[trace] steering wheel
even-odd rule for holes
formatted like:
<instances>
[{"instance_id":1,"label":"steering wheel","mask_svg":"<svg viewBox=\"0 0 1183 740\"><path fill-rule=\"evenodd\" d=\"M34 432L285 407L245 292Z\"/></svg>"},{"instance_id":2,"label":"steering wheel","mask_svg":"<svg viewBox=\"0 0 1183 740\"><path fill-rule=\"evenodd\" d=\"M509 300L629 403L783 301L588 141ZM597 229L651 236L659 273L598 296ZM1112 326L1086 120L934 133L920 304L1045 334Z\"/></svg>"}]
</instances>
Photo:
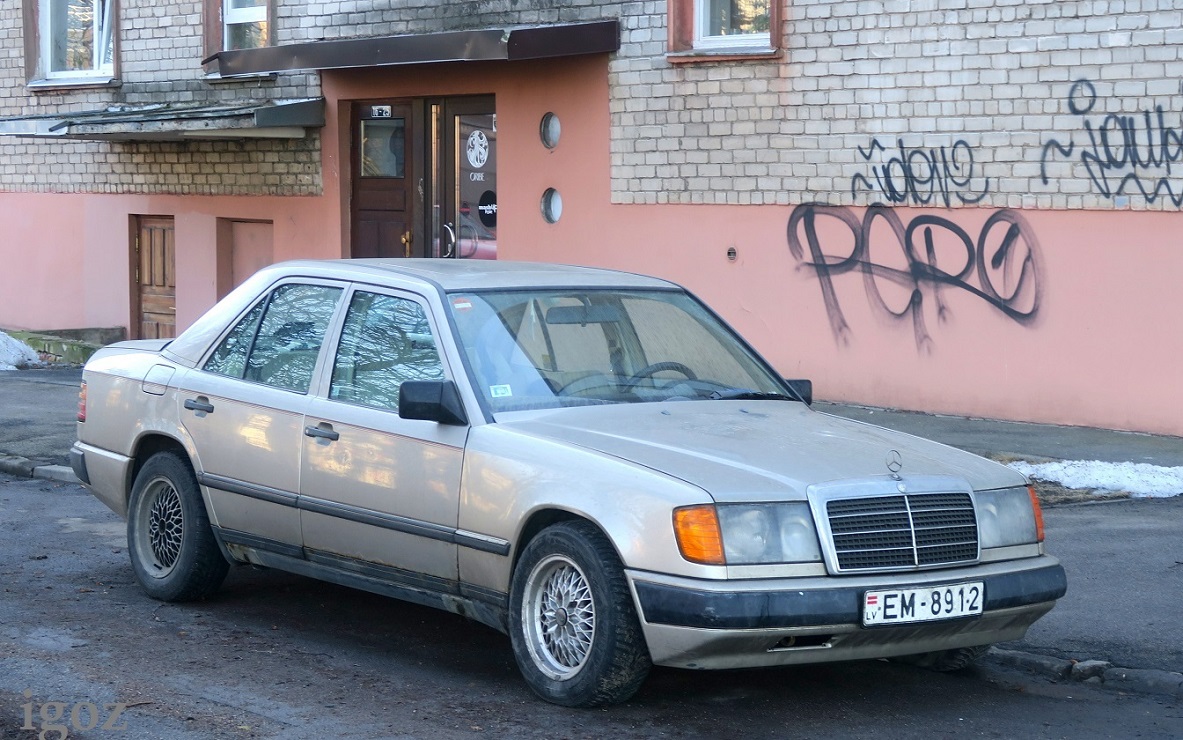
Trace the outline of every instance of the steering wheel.
<instances>
[{"instance_id":1,"label":"steering wheel","mask_svg":"<svg viewBox=\"0 0 1183 740\"><path fill-rule=\"evenodd\" d=\"M622 386L623 390L630 390L638 384L645 378L650 377L656 373L664 371L672 371L680 373L690 380L696 380L697 376L690 368L680 362L672 361L664 361L651 364L643 368L623 381Z\"/></svg>"},{"instance_id":2,"label":"steering wheel","mask_svg":"<svg viewBox=\"0 0 1183 740\"><path fill-rule=\"evenodd\" d=\"M608 374L600 372L594 372L594 373L580 377L560 387L555 391L556 395L569 395L594 388L608 386L615 386L616 384L614 377Z\"/></svg>"}]
</instances>

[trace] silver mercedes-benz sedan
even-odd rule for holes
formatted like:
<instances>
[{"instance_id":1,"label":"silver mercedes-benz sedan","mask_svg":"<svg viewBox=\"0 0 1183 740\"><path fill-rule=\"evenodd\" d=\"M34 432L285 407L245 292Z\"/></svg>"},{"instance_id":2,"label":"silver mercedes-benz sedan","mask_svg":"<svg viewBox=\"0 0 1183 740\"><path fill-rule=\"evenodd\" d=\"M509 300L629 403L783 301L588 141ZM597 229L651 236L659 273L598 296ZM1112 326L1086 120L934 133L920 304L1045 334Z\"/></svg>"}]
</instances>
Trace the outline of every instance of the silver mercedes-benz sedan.
<instances>
[{"instance_id":1,"label":"silver mercedes-benz sedan","mask_svg":"<svg viewBox=\"0 0 1183 740\"><path fill-rule=\"evenodd\" d=\"M529 263L409 260L289 262L261 270L174 340L126 341L100 350L86 366L72 464L85 486L126 520L131 566L148 595L168 602L201 599L218 589L232 562L277 568L456 612L506 633L526 683L542 698L562 705L585 706L628 700L654 665L714 669L897 657L941 670L962 668L996 642L1017 639L1066 592L1065 571L1044 549L1040 506L1023 476L1001 465L929 441L813 411L809 382L785 380L711 310L678 286L658 279L604 270Z\"/></svg>"}]
</instances>

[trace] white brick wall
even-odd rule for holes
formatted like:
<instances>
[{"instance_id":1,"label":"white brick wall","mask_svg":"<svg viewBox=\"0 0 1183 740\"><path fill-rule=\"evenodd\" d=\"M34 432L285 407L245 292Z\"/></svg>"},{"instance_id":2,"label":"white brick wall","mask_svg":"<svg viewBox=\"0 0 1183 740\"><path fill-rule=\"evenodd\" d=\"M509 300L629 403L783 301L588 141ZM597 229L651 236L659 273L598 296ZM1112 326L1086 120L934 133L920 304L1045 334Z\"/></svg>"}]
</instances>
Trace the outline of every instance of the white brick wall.
<instances>
[{"instance_id":1,"label":"white brick wall","mask_svg":"<svg viewBox=\"0 0 1183 740\"><path fill-rule=\"evenodd\" d=\"M787 0L782 60L675 64L639 38L640 31L665 21L665 2L638 3L646 14L621 18L625 29L621 53L611 62L613 199L622 203L794 203L817 201L838 204L896 203L998 207L1178 209L1183 198L1183 150L1176 145L1146 151L1145 113L1151 113L1154 140L1161 140L1156 108L1162 105L1167 136L1183 135L1183 29L1183 1L917 0L834 2ZM1130 165L1122 146L1098 147L1099 163L1081 156L1093 153L1088 127L1098 131L1110 113L1134 122L1134 141L1141 144L1142 165ZM1070 111L1068 98L1076 80L1089 80L1095 93L1079 99L1088 111ZM1121 120L1109 119L1109 141L1122 143ZM1068 155L1046 147L1053 141L1074 148ZM943 164L956 153L963 169ZM1150 158L1176 157L1172 168ZM924 162L938 161L937 180ZM900 161L914 164L909 179Z\"/></svg>"},{"instance_id":2,"label":"white brick wall","mask_svg":"<svg viewBox=\"0 0 1183 740\"><path fill-rule=\"evenodd\" d=\"M667 8L665 0L619 2L528 0L277 0L277 43L512 25L620 18L623 46L610 62L612 198L619 203L873 203L1000 207L1177 209L1183 201L1183 153L1172 143L1183 136L1183 0L785 0L782 59L674 64L667 57ZM319 192L319 154L311 143L173 144L37 143L0 139L0 189L124 192ZM0 3L0 46L15 53L0 54L0 116L170 100L192 102L317 95L316 75L281 75L278 80L212 85L202 79L201 4L196 0L121 0L121 88L31 93L25 88L20 3ZM1132 125L1142 164L1131 166L1120 129ZM1090 133L1106 127L1111 146L1093 151ZM1152 122L1151 138L1170 145L1146 149L1146 114ZM1158 105L1167 134L1158 130Z\"/></svg>"},{"instance_id":3,"label":"white brick wall","mask_svg":"<svg viewBox=\"0 0 1183 740\"><path fill-rule=\"evenodd\" d=\"M0 137L0 190L54 192L224 194L318 194L321 190L318 140L172 143L69 141ZM201 4L198 0L123 0L120 4L118 87L70 89L32 92L26 87L23 22L20 1L0 2L0 116L17 116L101 109L110 106L166 102L195 103L312 96L320 93L315 75L292 75L269 81L207 83L200 63L203 56Z\"/></svg>"}]
</instances>

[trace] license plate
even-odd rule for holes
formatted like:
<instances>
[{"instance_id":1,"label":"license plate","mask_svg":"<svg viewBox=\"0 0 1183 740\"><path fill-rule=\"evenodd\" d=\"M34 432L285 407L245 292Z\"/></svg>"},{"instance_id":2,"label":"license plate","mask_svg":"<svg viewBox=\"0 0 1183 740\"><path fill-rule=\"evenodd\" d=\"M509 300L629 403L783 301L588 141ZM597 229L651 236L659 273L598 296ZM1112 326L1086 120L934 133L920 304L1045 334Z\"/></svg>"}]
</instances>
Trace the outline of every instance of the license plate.
<instances>
[{"instance_id":1,"label":"license plate","mask_svg":"<svg viewBox=\"0 0 1183 740\"><path fill-rule=\"evenodd\" d=\"M863 626L871 626L925 622L980 615L983 611L984 587L980 581L953 585L942 585L908 589L869 591L864 594Z\"/></svg>"}]
</instances>

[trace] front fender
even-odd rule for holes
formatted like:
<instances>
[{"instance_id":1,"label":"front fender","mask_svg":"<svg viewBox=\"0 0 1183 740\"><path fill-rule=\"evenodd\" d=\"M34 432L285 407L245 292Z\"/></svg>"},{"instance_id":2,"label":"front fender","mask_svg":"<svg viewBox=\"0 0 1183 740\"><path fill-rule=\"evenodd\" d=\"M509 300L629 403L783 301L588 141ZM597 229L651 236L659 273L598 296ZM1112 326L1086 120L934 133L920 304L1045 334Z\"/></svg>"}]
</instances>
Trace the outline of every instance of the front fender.
<instances>
[{"instance_id":1,"label":"front fender","mask_svg":"<svg viewBox=\"0 0 1183 740\"><path fill-rule=\"evenodd\" d=\"M591 521L605 533L626 568L701 578L724 578L725 568L693 564L681 557L673 532L672 509L678 506L713 502L703 489L659 472L597 452L514 431L493 424L473 428L466 448L459 514L459 529L511 543L508 556L462 548L459 555L461 581L502 593L507 592L517 549L522 546L523 530L530 518L541 511L552 510Z\"/></svg>"}]
</instances>

